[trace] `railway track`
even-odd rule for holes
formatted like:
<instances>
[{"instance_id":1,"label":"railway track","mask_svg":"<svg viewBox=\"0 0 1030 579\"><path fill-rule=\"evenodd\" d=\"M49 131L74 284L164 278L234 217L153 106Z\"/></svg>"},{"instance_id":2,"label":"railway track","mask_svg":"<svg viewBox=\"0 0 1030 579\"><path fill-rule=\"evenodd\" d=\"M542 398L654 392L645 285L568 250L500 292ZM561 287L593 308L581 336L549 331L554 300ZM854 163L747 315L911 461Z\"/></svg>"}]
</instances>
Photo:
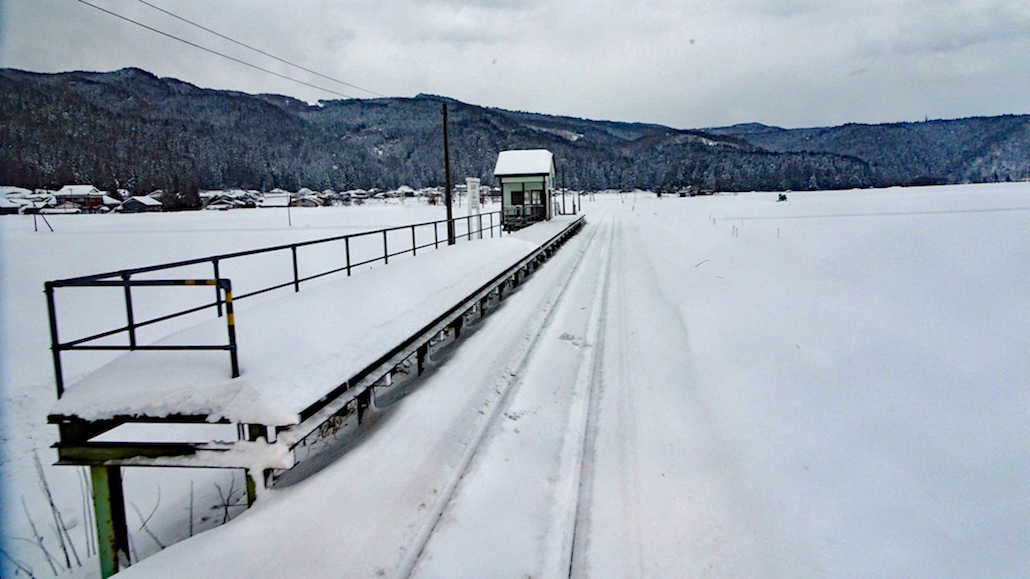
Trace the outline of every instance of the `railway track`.
<instances>
[{"instance_id":1,"label":"railway track","mask_svg":"<svg viewBox=\"0 0 1030 579\"><path fill-rule=\"evenodd\" d=\"M614 228L611 218L587 226L587 240L572 254L549 276L537 275L527 283L552 284L526 347L511 357L503 389L428 517L425 525L416 535L395 577L458 576L468 569L489 576L492 563L507 575L578 576L589 534L594 423L592 418L602 391L601 370L608 305ZM470 559L468 544L470 533L483 545L496 544L503 552L488 548ZM511 538L511 528L525 529L525 540ZM501 485L483 473L505 472ZM528 504L524 512L512 512L511 505ZM560 375L550 375L557 366Z\"/></svg>"}]
</instances>

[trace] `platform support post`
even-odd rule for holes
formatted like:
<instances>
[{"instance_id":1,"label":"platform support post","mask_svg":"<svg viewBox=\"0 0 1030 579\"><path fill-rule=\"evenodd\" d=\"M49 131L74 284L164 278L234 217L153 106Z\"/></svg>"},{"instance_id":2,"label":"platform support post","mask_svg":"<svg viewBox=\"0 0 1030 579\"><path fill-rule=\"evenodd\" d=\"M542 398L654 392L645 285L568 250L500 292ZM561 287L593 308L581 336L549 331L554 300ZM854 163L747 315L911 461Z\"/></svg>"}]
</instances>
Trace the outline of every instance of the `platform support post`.
<instances>
[{"instance_id":1,"label":"platform support post","mask_svg":"<svg viewBox=\"0 0 1030 579\"><path fill-rule=\"evenodd\" d=\"M92 491L96 520L98 543L98 554L101 570L101 577L106 579L130 564L128 533L125 514L124 497L120 468L116 466L90 466Z\"/></svg>"},{"instance_id":2,"label":"platform support post","mask_svg":"<svg viewBox=\"0 0 1030 579\"><path fill-rule=\"evenodd\" d=\"M359 394L356 398L358 421L359 424L361 424L368 409L371 405L372 401L372 388L369 388Z\"/></svg>"},{"instance_id":3,"label":"platform support post","mask_svg":"<svg viewBox=\"0 0 1030 579\"><path fill-rule=\"evenodd\" d=\"M451 327L454 332L454 340L458 340L460 338L464 320L464 315L461 315L452 322Z\"/></svg>"},{"instance_id":4,"label":"platform support post","mask_svg":"<svg viewBox=\"0 0 1030 579\"><path fill-rule=\"evenodd\" d=\"M425 363L428 353L428 344L422 344L417 350L416 359L417 357L417 375L421 376L425 369Z\"/></svg>"}]
</instances>

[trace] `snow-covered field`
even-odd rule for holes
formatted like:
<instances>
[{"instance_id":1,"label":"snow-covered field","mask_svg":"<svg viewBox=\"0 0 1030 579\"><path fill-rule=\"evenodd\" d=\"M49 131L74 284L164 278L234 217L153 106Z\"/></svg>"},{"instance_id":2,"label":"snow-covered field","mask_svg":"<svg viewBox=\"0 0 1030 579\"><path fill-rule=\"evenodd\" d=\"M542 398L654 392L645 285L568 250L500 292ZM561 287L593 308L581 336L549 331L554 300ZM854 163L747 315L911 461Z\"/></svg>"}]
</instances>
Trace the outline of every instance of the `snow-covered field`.
<instances>
[{"instance_id":1,"label":"snow-covered field","mask_svg":"<svg viewBox=\"0 0 1030 579\"><path fill-rule=\"evenodd\" d=\"M590 224L397 402L378 410L359 436L313 462L306 476L286 479L233 521L168 547L130 568L126 576L465 576L1020 577L1030 575L1030 249L1030 183L792 194L785 204L769 193L658 199L648 193L599 195L584 204ZM50 217L58 233L32 233L31 217L0 218L4 429L4 550L43 577L51 574L24 516L22 496L51 552L63 561L31 455L52 463L53 431L43 423L54 399L41 283L45 280L439 217L440 209L357 207L295 211L292 230L263 212L163 215ZM128 497L143 513L128 512L134 546L144 556L188 535L190 479L127 468ZM85 553L82 495L75 468L45 468L80 555ZM219 472L195 476L197 526L214 527L215 481L225 490L231 475ZM148 525L156 539L139 527L160 495L160 505ZM101 362L91 358L71 370L81 375ZM72 575L96 574L95 558ZM0 575L15 576L7 558Z\"/></svg>"}]
</instances>

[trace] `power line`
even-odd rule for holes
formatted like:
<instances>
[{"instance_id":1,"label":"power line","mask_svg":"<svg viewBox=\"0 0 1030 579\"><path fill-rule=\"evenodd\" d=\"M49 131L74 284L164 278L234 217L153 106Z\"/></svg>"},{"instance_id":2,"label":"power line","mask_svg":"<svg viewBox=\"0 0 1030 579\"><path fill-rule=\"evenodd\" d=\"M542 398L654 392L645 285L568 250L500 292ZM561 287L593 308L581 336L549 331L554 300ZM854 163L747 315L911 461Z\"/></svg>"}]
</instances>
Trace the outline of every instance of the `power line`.
<instances>
[{"instance_id":1,"label":"power line","mask_svg":"<svg viewBox=\"0 0 1030 579\"><path fill-rule=\"evenodd\" d=\"M160 30L91 3L84 0L76 0L81 3L141 27L164 36L188 45L249 67L275 76L284 79L332 94L346 98L358 98L343 93L307 82L285 75L276 72L214 50L189 41Z\"/></svg>"},{"instance_id":2,"label":"power line","mask_svg":"<svg viewBox=\"0 0 1030 579\"><path fill-rule=\"evenodd\" d=\"M283 63L328 80L381 97L387 97L385 95L338 79L318 72L269 53L265 51L229 37L153 4L144 0L136 0L139 2L167 15L233 43Z\"/></svg>"}]
</instances>

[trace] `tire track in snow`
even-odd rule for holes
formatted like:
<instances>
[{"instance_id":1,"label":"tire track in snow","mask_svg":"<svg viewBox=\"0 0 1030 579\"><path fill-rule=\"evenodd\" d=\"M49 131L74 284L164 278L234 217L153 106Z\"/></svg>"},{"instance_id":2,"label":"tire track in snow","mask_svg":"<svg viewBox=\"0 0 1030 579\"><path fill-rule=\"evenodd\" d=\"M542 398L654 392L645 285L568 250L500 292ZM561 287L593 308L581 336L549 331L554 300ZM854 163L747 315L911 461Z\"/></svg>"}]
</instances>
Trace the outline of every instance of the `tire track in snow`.
<instances>
[{"instance_id":1,"label":"tire track in snow","mask_svg":"<svg viewBox=\"0 0 1030 579\"><path fill-rule=\"evenodd\" d=\"M561 284L549 293L544 306L545 314L537 317L538 323L530 329L532 334L526 347L519 350L506 368L509 376L498 381L506 382L503 392L495 402L488 417L482 424L463 454L458 467L442 491L429 516L429 521L418 534L394 575L397 579L410 577L446 510L453 500L461 482L468 473L489 432L495 428L499 417L507 407L510 400L521 384L521 379L510 379L522 375L540 346L541 338L581 267L601 228L591 227L590 236L580 249L571 266L566 265L568 270ZM524 283L532 283L531 278Z\"/></svg>"},{"instance_id":2,"label":"tire track in snow","mask_svg":"<svg viewBox=\"0 0 1030 579\"><path fill-rule=\"evenodd\" d=\"M593 314L587 332L592 349L582 362L578 376L585 389L584 403L580 409L580 428L576 431L579 435L575 464L577 472L574 481L575 509L570 518L571 527L564 556L568 578L589 576L585 556L589 544L590 524L590 506L592 502L594 444L597 430L596 413L604 388L602 371L605 348L605 336L609 309L609 295L616 228L615 223L609 223L606 243L607 251L591 310Z\"/></svg>"},{"instance_id":3,"label":"tire track in snow","mask_svg":"<svg viewBox=\"0 0 1030 579\"><path fill-rule=\"evenodd\" d=\"M639 332L653 331L654 323L646 323L646 313L634 309L634 301L661 305L664 321L679 331L662 332L663 340L688 345L688 340L678 338L687 335L681 316L664 294L657 299L644 298L661 289L651 251L643 251L632 236L637 233L630 224L630 242L620 244L617 257L621 276L616 280L613 300L616 304L614 332L618 346L612 363L616 365L616 402L614 410L614 419L620 433L616 449L622 467L618 469L618 507L623 525L626 571L637 577L649 576L644 554L649 542L643 537L647 506L642 504L641 463L642 434L637 419L647 409L638 404L641 391L626 383L626 376L639 376L639 352L635 343ZM640 383L650 382L641 376Z\"/></svg>"},{"instance_id":4,"label":"tire track in snow","mask_svg":"<svg viewBox=\"0 0 1030 579\"><path fill-rule=\"evenodd\" d=\"M592 530L579 576L604 577L767 577L786 576L776 564L776 555L790 548L768 529L762 495L756 495L717 416L712 414L711 383L706 390L694 362L684 300L676 292L697 260L682 260L689 242L677 241L674 231L655 235L656 220L639 220L622 215L617 236L611 306L606 341L608 355L603 365L605 392L595 418L598 422L593 492L601 499L590 503Z\"/></svg>"}]
</instances>

